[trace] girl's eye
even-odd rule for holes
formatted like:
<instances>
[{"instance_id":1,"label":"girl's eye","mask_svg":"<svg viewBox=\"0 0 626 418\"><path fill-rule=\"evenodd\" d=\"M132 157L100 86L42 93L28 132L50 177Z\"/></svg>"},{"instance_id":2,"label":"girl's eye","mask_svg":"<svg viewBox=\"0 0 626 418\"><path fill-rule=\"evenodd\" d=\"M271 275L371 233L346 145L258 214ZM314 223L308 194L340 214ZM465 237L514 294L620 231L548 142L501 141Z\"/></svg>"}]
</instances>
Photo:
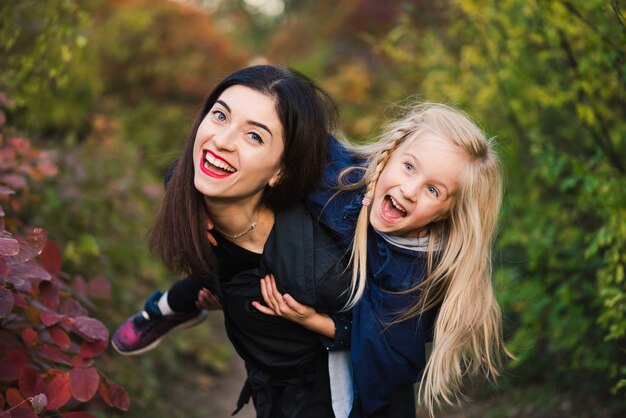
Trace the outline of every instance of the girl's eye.
<instances>
[{"instance_id":1,"label":"girl's eye","mask_svg":"<svg viewBox=\"0 0 626 418\"><path fill-rule=\"evenodd\" d=\"M214 116L218 121L222 121L222 122L226 120L226 115L222 112L218 110L216 110L212 112Z\"/></svg>"},{"instance_id":2,"label":"girl's eye","mask_svg":"<svg viewBox=\"0 0 626 418\"><path fill-rule=\"evenodd\" d=\"M427 188L428 192L435 196L435 197L439 197L439 191L433 186L428 186Z\"/></svg>"},{"instance_id":3,"label":"girl's eye","mask_svg":"<svg viewBox=\"0 0 626 418\"><path fill-rule=\"evenodd\" d=\"M405 169L409 171L412 171L413 169L413 165L411 163L405 162L404 165Z\"/></svg>"},{"instance_id":4,"label":"girl's eye","mask_svg":"<svg viewBox=\"0 0 626 418\"><path fill-rule=\"evenodd\" d=\"M254 132L250 132L248 135L252 141L262 144L264 143L261 136Z\"/></svg>"}]
</instances>

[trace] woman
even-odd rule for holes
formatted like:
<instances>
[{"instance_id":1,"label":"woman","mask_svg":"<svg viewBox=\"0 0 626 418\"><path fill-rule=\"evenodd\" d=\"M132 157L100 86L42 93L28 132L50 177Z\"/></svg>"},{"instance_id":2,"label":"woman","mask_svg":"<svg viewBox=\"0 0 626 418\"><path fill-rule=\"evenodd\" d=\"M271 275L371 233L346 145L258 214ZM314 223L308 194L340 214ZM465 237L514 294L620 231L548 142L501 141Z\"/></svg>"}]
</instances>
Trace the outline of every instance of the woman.
<instances>
[{"instance_id":1,"label":"woman","mask_svg":"<svg viewBox=\"0 0 626 418\"><path fill-rule=\"evenodd\" d=\"M217 85L207 98L194 125L185 149L171 175L162 204L150 234L150 249L173 271L204 279L202 285L189 278L178 283L167 294L151 298L144 311L129 319L114 335L113 342L117 351L134 355L135 343L140 340L143 350L164 336L150 332L166 323L170 314L160 309L166 305L179 316L176 306L189 306L188 302L176 303L186 298L194 300L203 285L216 294L223 309L226 329L232 343L246 363L248 378L237 405L239 409L252 396L259 417L333 417L327 363L327 350L342 344L337 335L324 346L319 335L287 320L262 314L252 307L252 302L262 300L259 279L272 271L280 288L323 312L336 312L344 306L349 277L342 275L345 265L331 235L320 227L300 203L321 176L327 153L326 135L334 126L336 112L332 99L311 81L297 72L269 66L255 66L235 72ZM193 312L180 320L165 325L165 331L194 319L199 313ZM215 246L210 244L207 228L215 238Z\"/></svg>"}]
</instances>

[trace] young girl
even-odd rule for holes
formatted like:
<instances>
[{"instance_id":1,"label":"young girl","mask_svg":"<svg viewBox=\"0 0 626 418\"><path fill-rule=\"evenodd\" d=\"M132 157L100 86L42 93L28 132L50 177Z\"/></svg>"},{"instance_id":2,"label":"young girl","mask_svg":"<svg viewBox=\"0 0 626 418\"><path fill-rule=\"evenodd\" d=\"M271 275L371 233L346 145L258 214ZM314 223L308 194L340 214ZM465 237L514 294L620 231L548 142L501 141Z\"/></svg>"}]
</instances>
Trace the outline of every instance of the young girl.
<instances>
[{"instance_id":1,"label":"young girl","mask_svg":"<svg viewBox=\"0 0 626 418\"><path fill-rule=\"evenodd\" d=\"M501 167L492 143L468 117L459 111L443 104L423 104L411 109L405 117L392 123L380 141L365 147L345 147L331 140L323 187L309 198L313 211L347 243L351 241L353 272L349 307L353 307L351 349L355 398L351 417L415 417L413 383L420 381L419 394L431 412L442 401L450 403L458 399L464 376L483 374L493 381L498 375L502 352L507 353L502 341L501 312L492 287L491 247L502 197ZM289 294L280 295L272 276L262 279L262 292L268 307L254 306L266 314L283 316L322 334L332 332L333 324L329 318L298 302ZM426 361L426 343L432 339L432 351Z\"/></svg>"}]
</instances>

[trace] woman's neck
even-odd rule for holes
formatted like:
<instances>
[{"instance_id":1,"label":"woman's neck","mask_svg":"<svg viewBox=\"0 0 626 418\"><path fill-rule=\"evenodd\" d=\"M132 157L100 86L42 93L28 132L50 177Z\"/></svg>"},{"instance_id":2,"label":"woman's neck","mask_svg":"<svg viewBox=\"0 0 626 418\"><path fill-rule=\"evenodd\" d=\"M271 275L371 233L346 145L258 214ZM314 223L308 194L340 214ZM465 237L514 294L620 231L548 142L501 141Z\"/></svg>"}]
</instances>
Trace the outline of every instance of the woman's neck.
<instances>
[{"instance_id":1,"label":"woman's neck","mask_svg":"<svg viewBox=\"0 0 626 418\"><path fill-rule=\"evenodd\" d=\"M265 243L274 224L274 214L272 210L258 203L238 202L237 204L227 203L226 204L213 201L207 203L208 215L214 225L214 229L219 233L237 245L253 252L262 253Z\"/></svg>"}]
</instances>

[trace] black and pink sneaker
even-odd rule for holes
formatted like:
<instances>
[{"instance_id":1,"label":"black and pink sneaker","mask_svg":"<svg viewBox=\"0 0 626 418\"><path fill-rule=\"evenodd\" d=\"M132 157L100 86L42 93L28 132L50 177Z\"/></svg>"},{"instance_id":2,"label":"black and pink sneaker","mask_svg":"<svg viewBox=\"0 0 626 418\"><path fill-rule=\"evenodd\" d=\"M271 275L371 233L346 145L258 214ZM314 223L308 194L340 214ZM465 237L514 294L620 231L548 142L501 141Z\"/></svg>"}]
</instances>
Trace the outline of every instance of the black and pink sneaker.
<instances>
[{"instance_id":1,"label":"black and pink sneaker","mask_svg":"<svg viewBox=\"0 0 626 418\"><path fill-rule=\"evenodd\" d=\"M138 355L149 351L157 347L168 332L178 328L190 328L199 324L206 318L208 312L204 310L196 309L190 312L177 314L162 315L156 304L163 293L157 290L150 298L142 311L126 320L116 331L112 338L112 345L121 355Z\"/></svg>"}]
</instances>

